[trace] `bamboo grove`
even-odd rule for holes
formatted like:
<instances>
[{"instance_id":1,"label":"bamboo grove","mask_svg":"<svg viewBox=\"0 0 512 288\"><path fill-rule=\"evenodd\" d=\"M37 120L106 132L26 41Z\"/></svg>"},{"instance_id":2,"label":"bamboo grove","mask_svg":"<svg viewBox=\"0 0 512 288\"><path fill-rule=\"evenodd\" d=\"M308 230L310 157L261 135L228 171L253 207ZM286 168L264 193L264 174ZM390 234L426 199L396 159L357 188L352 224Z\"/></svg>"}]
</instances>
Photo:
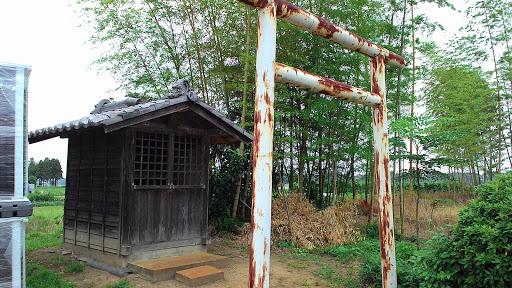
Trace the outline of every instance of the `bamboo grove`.
<instances>
[{"instance_id":1,"label":"bamboo grove","mask_svg":"<svg viewBox=\"0 0 512 288\"><path fill-rule=\"evenodd\" d=\"M408 0L300 0L293 3L407 58L408 67L400 70L388 68L386 72L390 126L391 173L395 195L401 195L423 181L447 181L450 191L461 194L483 181L491 179L512 166L511 112L512 68L511 47L512 1L488 0L470 1L466 14L471 20L446 47L441 48L429 38L433 31L442 27L417 11L419 6L429 2L449 10L457 8L445 0L412 1ZM248 130L252 130L254 88L256 33L256 14L237 1L201 0L78 0L77 6L88 25L93 28L91 39L105 54L94 63L114 77L127 96L157 99L170 93L172 83L181 78L188 78L202 99ZM352 105L297 89L276 85L273 186L276 194L286 189L302 192L320 208L356 195L371 199L373 167L371 112L361 105ZM369 64L366 58L348 51L278 20L277 59L281 63L369 90ZM230 216L244 215L248 200L251 147L213 148L211 168L228 171L230 179L222 179L228 195L221 204Z\"/></svg>"}]
</instances>

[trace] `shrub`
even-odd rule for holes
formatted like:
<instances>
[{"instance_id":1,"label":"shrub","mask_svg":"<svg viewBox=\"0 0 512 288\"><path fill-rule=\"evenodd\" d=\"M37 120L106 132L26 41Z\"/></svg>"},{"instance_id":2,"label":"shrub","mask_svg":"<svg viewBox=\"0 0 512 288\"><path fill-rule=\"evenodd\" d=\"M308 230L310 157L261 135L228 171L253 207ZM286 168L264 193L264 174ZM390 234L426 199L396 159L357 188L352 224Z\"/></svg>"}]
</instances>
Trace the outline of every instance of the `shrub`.
<instances>
[{"instance_id":1,"label":"shrub","mask_svg":"<svg viewBox=\"0 0 512 288\"><path fill-rule=\"evenodd\" d=\"M45 269L43 266L31 263L27 263L26 268L26 287L31 288L69 288L76 287L75 285L64 282L59 275L58 275L53 271L49 269Z\"/></svg>"},{"instance_id":2,"label":"shrub","mask_svg":"<svg viewBox=\"0 0 512 288\"><path fill-rule=\"evenodd\" d=\"M41 207L58 206L64 206L64 200L57 200L55 201L40 201L32 202L33 206L36 207Z\"/></svg>"},{"instance_id":3,"label":"shrub","mask_svg":"<svg viewBox=\"0 0 512 288\"><path fill-rule=\"evenodd\" d=\"M71 262L73 263L69 263L66 267L65 272L70 273L79 273L84 271L85 269L85 265L79 262Z\"/></svg>"},{"instance_id":4,"label":"shrub","mask_svg":"<svg viewBox=\"0 0 512 288\"><path fill-rule=\"evenodd\" d=\"M223 217L225 218L218 218L216 222L215 227L216 232L221 234L223 233L227 233L236 234L239 232L239 228L245 223L237 219L233 219L228 217Z\"/></svg>"},{"instance_id":5,"label":"shrub","mask_svg":"<svg viewBox=\"0 0 512 288\"><path fill-rule=\"evenodd\" d=\"M55 201L59 200L53 193L39 192L33 192L35 193L28 194L28 197L31 202L40 202Z\"/></svg>"},{"instance_id":6,"label":"shrub","mask_svg":"<svg viewBox=\"0 0 512 288\"><path fill-rule=\"evenodd\" d=\"M500 175L494 180L477 187L479 197L471 201L469 205L459 212L459 221L450 235L435 235L429 242L429 247L418 254L417 262L421 269L421 274L425 279L426 287L512 287L512 220L512 172L504 175Z\"/></svg>"},{"instance_id":7,"label":"shrub","mask_svg":"<svg viewBox=\"0 0 512 288\"><path fill-rule=\"evenodd\" d=\"M416 244L406 241L396 243L397 280L399 287L419 287L420 279L419 271L415 267L411 257L412 257L416 250ZM361 283L367 286L378 287L382 287L380 250L375 251L364 258L359 270L359 276Z\"/></svg>"},{"instance_id":8,"label":"shrub","mask_svg":"<svg viewBox=\"0 0 512 288\"><path fill-rule=\"evenodd\" d=\"M379 225L377 221L372 221L372 222L367 224L363 229L363 235L368 238L371 239L379 239Z\"/></svg>"},{"instance_id":9,"label":"shrub","mask_svg":"<svg viewBox=\"0 0 512 288\"><path fill-rule=\"evenodd\" d=\"M370 239L375 239L379 240L379 223L375 220L370 223L366 224L362 229L362 232L365 238ZM395 240L397 241L401 241L403 237L403 236L395 226L394 230Z\"/></svg>"}]
</instances>

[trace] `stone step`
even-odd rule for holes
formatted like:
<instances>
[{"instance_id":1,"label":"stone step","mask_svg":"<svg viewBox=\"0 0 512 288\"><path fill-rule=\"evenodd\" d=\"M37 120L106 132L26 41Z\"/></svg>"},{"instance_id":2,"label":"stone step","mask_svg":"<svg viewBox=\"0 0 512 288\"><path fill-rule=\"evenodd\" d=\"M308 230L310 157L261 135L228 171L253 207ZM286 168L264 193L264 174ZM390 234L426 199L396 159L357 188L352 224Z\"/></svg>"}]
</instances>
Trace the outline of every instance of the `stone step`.
<instances>
[{"instance_id":1,"label":"stone step","mask_svg":"<svg viewBox=\"0 0 512 288\"><path fill-rule=\"evenodd\" d=\"M209 265L218 268L222 268L227 267L229 259L224 256L220 256L207 253L197 253L174 257L169 257L150 260L131 263L127 264L129 268L136 272L146 276L154 282L166 280L175 278L175 275L177 271L189 269L195 267Z\"/></svg>"},{"instance_id":2,"label":"stone step","mask_svg":"<svg viewBox=\"0 0 512 288\"><path fill-rule=\"evenodd\" d=\"M216 281L224 279L224 272L217 268L213 267L209 265L201 266L179 271L176 272L175 279L192 287L196 287L212 283Z\"/></svg>"}]
</instances>

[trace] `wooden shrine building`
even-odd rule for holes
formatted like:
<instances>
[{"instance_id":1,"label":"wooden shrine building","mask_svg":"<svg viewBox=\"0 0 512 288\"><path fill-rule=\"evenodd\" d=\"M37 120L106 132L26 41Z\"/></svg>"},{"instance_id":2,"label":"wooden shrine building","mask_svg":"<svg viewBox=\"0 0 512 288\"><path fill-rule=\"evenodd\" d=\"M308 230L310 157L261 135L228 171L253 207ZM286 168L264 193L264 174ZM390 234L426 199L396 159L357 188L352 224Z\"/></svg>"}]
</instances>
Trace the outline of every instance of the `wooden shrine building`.
<instances>
[{"instance_id":1,"label":"wooden shrine building","mask_svg":"<svg viewBox=\"0 0 512 288\"><path fill-rule=\"evenodd\" d=\"M196 252L206 252L208 217L208 188L209 144L241 142L252 143L253 137L234 123L197 98L186 80L180 80L173 87L173 92L168 98L150 102L132 98L112 103L108 100L103 100L98 103L91 115L78 120L35 131L29 134L29 142L34 143L58 136L69 139L64 215L63 246L79 254L84 254L96 260L123 267L132 262Z\"/></svg>"}]
</instances>

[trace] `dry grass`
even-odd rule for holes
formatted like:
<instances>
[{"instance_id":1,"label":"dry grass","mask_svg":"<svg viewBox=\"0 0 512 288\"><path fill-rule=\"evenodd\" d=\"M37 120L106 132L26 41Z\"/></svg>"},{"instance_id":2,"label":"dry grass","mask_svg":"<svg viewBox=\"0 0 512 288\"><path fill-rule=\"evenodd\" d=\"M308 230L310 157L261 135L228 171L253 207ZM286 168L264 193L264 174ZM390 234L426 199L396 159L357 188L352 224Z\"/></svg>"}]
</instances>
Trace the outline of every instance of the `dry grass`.
<instances>
[{"instance_id":1,"label":"dry grass","mask_svg":"<svg viewBox=\"0 0 512 288\"><path fill-rule=\"evenodd\" d=\"M317 210L304 196L297 193L290 193L287 197L288 210L290 215L291 230L286 209L286 204L283 198L272 200L272 207L271 240L275 242L280 241L290 241L297 245L310 249L317 247L338 246L357 240L360 236L355 225L365 225L368 220L369 205L361 199L345 199L345 202L328 208L324 210ZM419 224L420 238L427 239L431 237L430 231L434 231L449 224L454 225L458 219L458 211L467 203L468 199L462 200L458 199L454 201L452 195L447 193L428 193L422 192L419 207ZM409 195L406 191L405 196L405 211L403 235L407 237L416 236L416 194ZM236 239L249 244L250 238L250 224L248 223L242 227ZM398 196L393 202L394 212L394 221L396 229L400 232L399 209ZM376 203L374 203L373 215L375 220L378 219Z\"/></svg>"},{"instance_id":2,"label":"dry grass","mask_svg":"<svg viewBox=\"0 0 512 288\"><path fill-rule=\"evenodd\" d=\"M454 199L453 195L448 193L429 193L421 192L420 197L418 217L420 236L420 238L430 238L429 231L434 231L439 228L444 227L447 225L454 225L458 219L458 211L465 206L469 199ZM405 192L404 196L405 209L403 233L404 236L416 236L416 194L411 194ZM395 197L393 205L394 209L395 225L400 232L399 209L399 201L398 197Z\"/></svg>"},{"instance_id":3,"label":"dry grass","mask_svg":"<svg viewBox=\"0 0 512 288\"><path fill-rule=\"evenodd\" d=\"M290 193L287 197L286 203L283 198L273 200L272 205L272 218L271 231L272 241L287 240L306 248L310 249L317 247L335 246L345 244L354 240L357 233L354 229L355 222L354 217L357 212L356 202L342 203L338 205L319 211L302 195L298 193ZM287 207L289 212L290 220L288 220ZM291 230L289 223L291 221Z\"/></svg>"},{"instance_id":4,"label":"dry grass","mask_svg":"<svg viewBox=\"0 0 512 288\"><path fill-rule=\"evenodd\" d=\"M358 234L355 228L356 219L355 217L358 213L357 205L355 201L351 201L330 207L324 210L317 210L304 196L297 193L290 193L287 197L285 202L283 198L272 200L271 242L288 241L305 248L310 249L317 247L337 246L351 242L357 238ZM241 228L237 240L246 241L250 241L250 223ZM288 221L287 206L290 217Z\"/></svg>"}]
</instances>

